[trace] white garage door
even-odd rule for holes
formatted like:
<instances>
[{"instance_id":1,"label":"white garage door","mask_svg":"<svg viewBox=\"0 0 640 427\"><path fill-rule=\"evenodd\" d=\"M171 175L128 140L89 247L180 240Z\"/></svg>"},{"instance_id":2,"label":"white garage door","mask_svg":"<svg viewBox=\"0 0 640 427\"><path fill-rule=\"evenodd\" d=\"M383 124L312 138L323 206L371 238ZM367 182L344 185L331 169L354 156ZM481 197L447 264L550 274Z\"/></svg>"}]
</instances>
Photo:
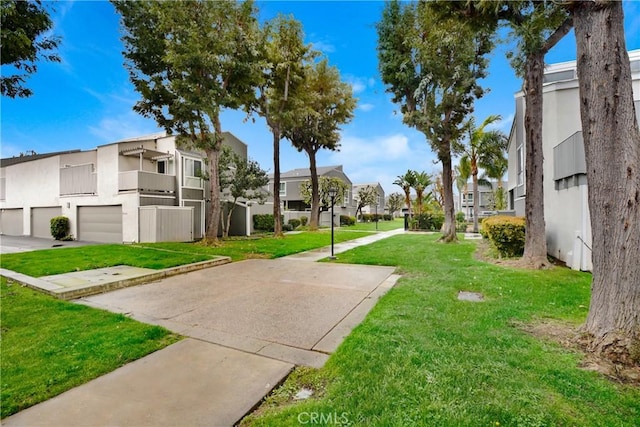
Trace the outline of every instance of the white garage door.
<instances>
[{"instance_id":1,"label":"white garage door","mask_svg":"<svg viewBox=\"0 0 640 427\"><path fill-rule=\"evenodd\" d=\"M31 234L33 237L48 238L52 238L50 228L50 222L51 218L61 215L61 207L42 207L38 208L32 208L31 213Z\"/></svg>"},{"instance_id":2,"label":"white garage door","mask_svg":"<svg viewBox=\"0 0 640 427\"><path fill-rule=\"evenodd\" d=\"M108 243L123 243L122 228L122 205L116 206L84 206L78 208L78 240Z\"/></svg>"},{"instance_id":3,"label":"white garage door","mask_svg":"<svg viewBox=\"0 0 640 427\"><path fill-rule=\"evenodd\" d=\"M22 207L17 209L4 209L0 210L0 234L11 235L20 236L18 235L23 235L23 211Z\"/></svg>"}]
</instances>

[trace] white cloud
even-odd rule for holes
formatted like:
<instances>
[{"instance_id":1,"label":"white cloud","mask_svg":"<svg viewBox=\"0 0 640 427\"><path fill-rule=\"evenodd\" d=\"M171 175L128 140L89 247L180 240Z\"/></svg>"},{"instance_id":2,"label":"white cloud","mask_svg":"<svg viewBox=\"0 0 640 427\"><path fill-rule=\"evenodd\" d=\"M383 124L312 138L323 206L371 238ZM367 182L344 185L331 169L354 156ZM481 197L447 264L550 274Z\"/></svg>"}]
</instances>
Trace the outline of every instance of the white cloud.
<instances>
[{"instance_id":1,"label":"white cloud","mask_svg":"<svg viewBox=\"0 0 640 427\"><path fill-rule=\"evenodd\" d=\"M354 95L360 93L369 88L373 87L375 84L375 79L372 78L360 77L350 75L346 75L344 78L352 87Z\"/></svg>"},{"instance_id":2,"label":"white cloud","mask_svg":"<svg viewBox=\"0 0 640 427\"><path fill-rule=\"evenodd\" d=\"M105 143L115 142L123 139L153 133L159 131L154 121L143 118L133 111L129 111L115 116L104 117L98 123L88 126L89 132L93 135L100 139Z\"/></svg>"},{"instance_id":3,"label":"white cloud","mask_svg":"<svg viewBox=\"0 0 640 427\"><path fill-rule=\"evenodd\" d=\"M366 112L370 111L375 107L374 104L368 103L358 104L358 109L362 111Z\"/></svg>"},{"instance_id":4,"label":"white cloud","mask_svg":"<svg viewBox=\"0 0 640 427\"><path fill-rule=\"evenodd\" d=\"M335 46L329 43L321 41L311 42L313 49L326 53L331 53L336 51Z\"/></svg>"},{"instance_id":5,"label":"white cloud","mask_svg":"<svg viewBox=\"0 0 640 427\"><path fill-rule=\"evenodd\" d=\"M486 129L489 130L499 130L506 133L510 131L514 117L514 113L512 113L505 117L500 120L495 122L488 125Z\"/></svg>"}]
</instances>

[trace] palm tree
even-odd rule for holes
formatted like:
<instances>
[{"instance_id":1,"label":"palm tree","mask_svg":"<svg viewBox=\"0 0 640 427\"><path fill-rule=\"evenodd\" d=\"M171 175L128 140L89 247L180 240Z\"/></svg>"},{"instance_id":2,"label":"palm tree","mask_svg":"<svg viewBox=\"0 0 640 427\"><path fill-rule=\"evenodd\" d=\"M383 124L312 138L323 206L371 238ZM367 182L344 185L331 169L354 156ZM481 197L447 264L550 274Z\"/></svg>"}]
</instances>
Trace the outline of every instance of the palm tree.
<instances>
[{"instance_id":1,"label":"palm tree","mask_svg":"<svg viewBox=\"0 0 640 427\"><path fill-rule=\"evenodd\" d=\"M432 185L431 176L424 171L422 172L414 172L413 177L414 178L413 187L416 192L416 205L418 214L422 213L422 208L424 196L424 192L426 188Z\"/></svg>"},{"instance_id":2,"label":"palm tree","mask_svg":"<svg viewBox=\"0 0 640 427\"><path fill-rule=\"evenodd\" d=\"M472 118L469 122L469 139L460 162L469 162L470 166L470 171L473 182L473 231L478 233L478 219L479 209L478 184L479 160L487 153L494 153L496 150L496 146L500 146L505 138L504 134L498 130L485 130L487 126L501 119L500 115L489 115L482 123L479 127L475 127L475 120Z\"/></svg>"},{"instance_id":3,"label":"palm tree","mask_svg":"<svg viewBox=\"0 0 640 427\"><path fill-rule=\"evenodd\" d=\"M462 195L468 193L468 181L471 175L470 162L469 164L468 158L464 157L460 159L459 164L455 168L455 181L459 194L459 207L462 212ZM466 217L466 211L465 214Z\"/></svg>"},{"instance_id":4,"label":"palm tree","mask_svg":"<svg viewBox=\"0 0 640 427\"><path fill-rule=\"evenodd\" d=\"M503 178L508 168L507 149L508 139L503 133L501 138L481 153L478 162L479 165L485 172L482 177L489 179L497 180L497 187L494 191L494 201L496 210L501 210L506 208L506 198L502 183Z\"/></svg>"},{"instance_id":5,"label":"palm tree","mask_svg":"<svg viewBox=\"0 0 640 427\"><path fill-rule=\"evenodd\" d=\"M415 172L411 170L407 170L407 172L403 175L399 175L393 184L401 187L404 193L405 197L405 203L407 207L410 217L411 215L411 190L415 183Z\"/></svg>"}]
</instances>

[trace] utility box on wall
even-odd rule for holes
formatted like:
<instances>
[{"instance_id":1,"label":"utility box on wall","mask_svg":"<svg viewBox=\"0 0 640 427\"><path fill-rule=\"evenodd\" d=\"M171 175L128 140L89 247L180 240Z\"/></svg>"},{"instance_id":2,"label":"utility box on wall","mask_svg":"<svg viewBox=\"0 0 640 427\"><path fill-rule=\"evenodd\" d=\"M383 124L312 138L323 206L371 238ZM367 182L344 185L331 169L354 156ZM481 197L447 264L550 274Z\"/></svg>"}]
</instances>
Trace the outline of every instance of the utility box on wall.
<instances>
[{"instance_id":1,"label":"utility box on wall","mask_svg":"<svg viewBox=\"0 0 640 427\"><path fill-rule=\"evenodd\" d=\"M193 229L194 207L160 206L145 206L139 208L139 242L144 243L167 242L188 242L193 241Z\"/></svg>"}]
</instances>

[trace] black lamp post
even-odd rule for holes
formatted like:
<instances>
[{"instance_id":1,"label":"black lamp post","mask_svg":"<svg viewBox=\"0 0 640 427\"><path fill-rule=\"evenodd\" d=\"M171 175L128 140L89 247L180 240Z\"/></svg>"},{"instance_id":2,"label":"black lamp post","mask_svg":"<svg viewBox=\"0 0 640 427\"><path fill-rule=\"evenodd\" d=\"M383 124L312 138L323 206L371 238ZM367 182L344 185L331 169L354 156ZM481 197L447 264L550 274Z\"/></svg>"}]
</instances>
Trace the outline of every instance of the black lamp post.
<instances>
[{"instance_id":1,"label":"black lamp post","mask_svg":"<svg viewBox=\"0 0 640 427\"><path fill-rule=\"evenodd\" d=\"M335 198L337 194L337 189L334 187L330 187L328 190L328 194L331 200L331 255L328 259L335 260L336 258L334 255L334 204Z\"/></svg>"}]
</instances>

